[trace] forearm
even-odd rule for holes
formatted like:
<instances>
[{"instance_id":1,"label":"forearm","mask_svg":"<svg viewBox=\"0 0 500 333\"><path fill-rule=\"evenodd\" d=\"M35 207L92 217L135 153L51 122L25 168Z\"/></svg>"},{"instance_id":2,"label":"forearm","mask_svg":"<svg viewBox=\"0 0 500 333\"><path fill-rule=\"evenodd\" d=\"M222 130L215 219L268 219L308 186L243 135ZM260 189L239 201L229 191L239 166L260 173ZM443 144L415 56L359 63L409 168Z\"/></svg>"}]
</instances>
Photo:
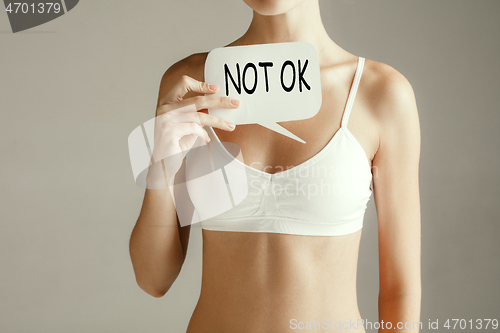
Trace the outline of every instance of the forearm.
<instances>
[{"instance_id":1,"label":"forearm","mask_svg":"<svg viewBox=\"0 0 500 333\"><path fill-rule=\"evenodd\" d=\"M405 294L399 294L395 293L387 295L379 294L378 307L379 305L379 322L381 325L379 332L396 332L414 333L419 332L420 326L420 316L421 296L420 291L414 291L416 292Z\"/></svg>"},{"instance_id":2,"label":"forearm","mask_svg":"<svg viewBox=\"0 0 500 333\"><path fill-rule=\"evenodd\" d=\"M146 189L144 200L140 214L132 233L129 246L131 259L138 284L143 290L156 297L162 296L170 287L179 273L184 259L184 256L178 230L177 220L175 208L169 189L165 188L163 189Z\"/></svg>"}]
</instances>

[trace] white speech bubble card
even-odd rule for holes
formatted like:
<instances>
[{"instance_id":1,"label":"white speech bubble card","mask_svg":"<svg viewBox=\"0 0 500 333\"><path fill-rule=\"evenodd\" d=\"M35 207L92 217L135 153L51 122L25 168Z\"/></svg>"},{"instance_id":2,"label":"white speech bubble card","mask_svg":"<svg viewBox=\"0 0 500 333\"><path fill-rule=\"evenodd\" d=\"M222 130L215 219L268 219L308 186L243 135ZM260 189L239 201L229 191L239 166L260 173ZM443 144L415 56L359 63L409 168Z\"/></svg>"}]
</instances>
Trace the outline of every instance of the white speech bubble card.
<instances>
[{"instance_id":1,"label":"white speech bubble card","mask_svg":"<svg viewBox=\"0 0 500 333\"><path fill-rule=\"evenodd\" d=\"M307 42L292 42L216 48L209 53L205 65L205 81L220 86L216 96L225 96L240 100L240 105L238 111L226 109L209 109L209 113L238 125L245 124L257 124L301 142L306 142L276 123L278 122L300 120L310 118L317 114L321 106L322 100L320 71L318 55L314 46Z\"/></svg>"}]
</instances>

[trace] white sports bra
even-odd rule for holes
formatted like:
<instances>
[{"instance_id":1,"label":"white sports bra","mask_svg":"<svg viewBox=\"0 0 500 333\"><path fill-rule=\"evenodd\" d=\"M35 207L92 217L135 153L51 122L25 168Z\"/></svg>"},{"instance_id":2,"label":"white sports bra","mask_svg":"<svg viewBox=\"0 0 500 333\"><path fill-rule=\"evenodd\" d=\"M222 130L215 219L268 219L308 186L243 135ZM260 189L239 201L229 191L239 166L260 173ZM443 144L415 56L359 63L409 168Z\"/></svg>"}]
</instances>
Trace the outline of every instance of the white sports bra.
<instances>
[{"instance_id":1,"label":"white sports bra","mask_svg":"<svg viewBox=\"0 0 500 333\"><path fill-rule=\"evenodd\" d=\"M338 236L353 233L361 229L366 208L372 192L372 178L371 169L363 148L347 128L348 121L364 67L364 59L360 56L354 79L343 115L340 128L322 150L306 161L292 168L273 174L267 173L248 166L234 156L224 147L211 127L206 127L211 140L208 146L211 156L223 159L227 162L224 177L229 191L233 192L233 198L222 213L215 215L210 213L222 192L209 185L202 189L198 186L195 191L188 183L187 189L203 229L219 231L275 233L301 235L328 236ZM190 174L190 165L200 164L196 156L186 156L186 176ZM238 173L247 177L241 177L237 178Z\"/></svg>"}]
</instances>

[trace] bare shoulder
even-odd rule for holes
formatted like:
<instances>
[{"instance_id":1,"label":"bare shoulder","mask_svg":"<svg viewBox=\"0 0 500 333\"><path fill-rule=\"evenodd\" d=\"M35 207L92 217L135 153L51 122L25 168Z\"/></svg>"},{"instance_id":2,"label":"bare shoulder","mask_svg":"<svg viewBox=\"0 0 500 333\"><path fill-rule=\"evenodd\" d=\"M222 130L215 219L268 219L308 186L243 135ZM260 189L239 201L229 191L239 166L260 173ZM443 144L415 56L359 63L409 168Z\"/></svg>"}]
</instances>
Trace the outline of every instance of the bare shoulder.
<instances>
[{"instance_id":1,"label":"bare shoulder","mask_svg":"<svg viewBox=\"0 0 500 333\"><path fill-rule=\"evenodd\" d=\"M408 79L395 69L389 65L367 59L363 76L363 83L365 87L365 97L376 119L385 122L392 122L400 120L402 118L413 117L417 114L416 102L413 88Z\"/></svg>"},{"instance_id":2,"label":"bare shoulder","mask_svg":"<svg viewBox=\"0 0 500 333\"><path fill-rule=\"evenodd\" d=\"M367 108L375 122L379 136L379 141L381 145L385 142L396 140L418 141L420 137L419 122L415 95L412 86L406 77L389 65L371 60L366 60L365 68L362 79L363 91L363 99Z\"/></svg>"},{"instance_id":3,"label":"bare shoulder","mask_svg":"<svg viewBox=\"0 0 500 333\"><path fill-rule=\"evenodd\" d=\"M166 70L163 75L161 79L160 88L160 95L165 94L173 85L176 82L184 76L189 76L199 81L203 81L204 73L204 67L206 58L209 53L196 53L182 59L175 63Z\"/></svg>"}]
</instances>

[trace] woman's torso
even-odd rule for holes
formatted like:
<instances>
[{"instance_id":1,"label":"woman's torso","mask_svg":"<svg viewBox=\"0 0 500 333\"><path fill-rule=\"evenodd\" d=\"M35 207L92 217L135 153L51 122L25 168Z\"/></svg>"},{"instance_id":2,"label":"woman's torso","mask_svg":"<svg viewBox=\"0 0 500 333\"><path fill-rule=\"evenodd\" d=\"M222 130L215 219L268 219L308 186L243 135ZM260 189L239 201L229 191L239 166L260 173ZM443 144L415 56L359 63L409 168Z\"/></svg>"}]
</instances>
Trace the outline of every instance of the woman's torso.
<instances>
[{"instance_id":1,"label":"woman's torso","mask_svg":"<svg viewBox=\"0 0 500 333\"><path fill-rule=\"evenodd\" d=\"M344 236L308 236L271 233L231 232L203 230L203 267L201 295L188 327L187 333L202 332L285 332L309 323L319 323L333 332L342 325L342 332L364 332L363 326L352 325L360 318L356 293L356 270L361 230ZM235 143L240 147L247 165L276 166L277 168L267 168L266 172L273 173L298 165L318 153L330 140L339 129L343 112L356 69L358 58L354 56L341 64L321 67L323 103L317 115L308 119L280 124L307 142L307 146L257 125L239 125L234 132L215 131L220 140ZM376 149L376 132L370 124L369 112L363 97L363 83L361 82L349 122L349 129L361 146L370 165ZM190 75L203 81L203 67L206 54L195 55ZM262 141L267 143L264 147Z\"/></svg>"},{"instance_id":2,"label":"woman's torso","mask_svg":"<svg viewBox=\"0 0 500 333\"><path fill-rule=\"evenodd\" d=\"M315 322L334 326L336 322L354 322L361 317L357 307L356 286L356 268L361 231L345 236L333 237L302 236L265 233L237 233L203 230L203 272L200 298L193 314L187 332L289 332L291 328L300 323ZM353 332L364 332L361 327Z\"/></svg>"}]
</instances>

